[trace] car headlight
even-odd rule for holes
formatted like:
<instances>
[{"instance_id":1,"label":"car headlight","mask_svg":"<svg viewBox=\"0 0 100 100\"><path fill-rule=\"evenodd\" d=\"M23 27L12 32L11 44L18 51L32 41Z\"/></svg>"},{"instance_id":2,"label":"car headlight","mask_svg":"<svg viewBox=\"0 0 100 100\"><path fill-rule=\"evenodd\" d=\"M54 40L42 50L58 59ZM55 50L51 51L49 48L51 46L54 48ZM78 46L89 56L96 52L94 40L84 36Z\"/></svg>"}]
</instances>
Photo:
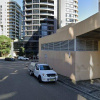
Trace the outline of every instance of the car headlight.
<instances>
[{"instance_id":1,"label":"car headlight","mask_svg":"<svg viewBox=\"0 0 100 100\"><path fill-rule=\"evenodd\" d=\"M43 73L42 75L45 77L47 77L47 75Z\"/></svg>"}]
</instances>

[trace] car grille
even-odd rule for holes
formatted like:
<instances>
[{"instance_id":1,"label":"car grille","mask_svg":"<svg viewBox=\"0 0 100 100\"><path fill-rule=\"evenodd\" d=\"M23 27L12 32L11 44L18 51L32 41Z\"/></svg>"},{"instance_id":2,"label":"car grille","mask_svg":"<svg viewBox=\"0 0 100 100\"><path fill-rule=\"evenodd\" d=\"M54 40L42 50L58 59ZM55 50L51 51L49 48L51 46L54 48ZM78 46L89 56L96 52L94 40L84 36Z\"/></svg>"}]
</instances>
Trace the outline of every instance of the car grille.
<instances>
[{"instance_id":1,"label":"car grille","mask_svg":"<svg viewBox=\"0 0 100 100\"><path fill-rule=\"evenodd\" d=\"M48 77L55 77L57 75L55 74L47 74Z\"/></svg>"}]
</instances>

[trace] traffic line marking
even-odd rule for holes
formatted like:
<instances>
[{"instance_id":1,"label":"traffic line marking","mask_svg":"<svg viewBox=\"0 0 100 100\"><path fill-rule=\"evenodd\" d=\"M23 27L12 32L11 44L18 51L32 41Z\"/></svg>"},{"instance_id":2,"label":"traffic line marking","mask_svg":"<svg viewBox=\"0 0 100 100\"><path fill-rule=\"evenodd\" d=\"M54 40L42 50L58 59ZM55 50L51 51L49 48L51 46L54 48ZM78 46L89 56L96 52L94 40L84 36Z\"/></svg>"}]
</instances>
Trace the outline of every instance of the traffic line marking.
<instances>
[{"instance_id":1,"label":"traffic line marking","mask_svg":"<svg viewBox=\"0 0 100 100\"><path fill-rule=\"evenodd\" d=\"M6 76L1 80L0 81L1 82L7 79L9 77L7 76Z\"/></svg>"}]
</instances>

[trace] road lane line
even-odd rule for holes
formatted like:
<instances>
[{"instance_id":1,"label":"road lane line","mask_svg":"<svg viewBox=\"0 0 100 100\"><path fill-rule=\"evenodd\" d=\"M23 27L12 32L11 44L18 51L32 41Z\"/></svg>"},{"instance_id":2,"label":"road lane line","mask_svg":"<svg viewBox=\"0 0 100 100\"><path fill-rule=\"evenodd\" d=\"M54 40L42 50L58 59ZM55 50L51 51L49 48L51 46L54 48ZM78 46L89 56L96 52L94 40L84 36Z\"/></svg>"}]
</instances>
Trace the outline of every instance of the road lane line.
<instances>
[{"instance_id":1,"label":"road lane line","mask_svg":"<svg viewBox=\"0 0 100 100\"><path fill-rule=\"evenodd\" d=\"M6 76L1 80L0 81L1 82L7 79L9 77L7 76Z\"/></svg>"},{"instance_id":2,"label":"road lane line","mask_svg":"<svg viewBox=\"0 0 100 100\"><path fill-rule=\"evenodd\" d=\"M13 71L16 73L18 70Z\"/></svg>"}]
</instances>

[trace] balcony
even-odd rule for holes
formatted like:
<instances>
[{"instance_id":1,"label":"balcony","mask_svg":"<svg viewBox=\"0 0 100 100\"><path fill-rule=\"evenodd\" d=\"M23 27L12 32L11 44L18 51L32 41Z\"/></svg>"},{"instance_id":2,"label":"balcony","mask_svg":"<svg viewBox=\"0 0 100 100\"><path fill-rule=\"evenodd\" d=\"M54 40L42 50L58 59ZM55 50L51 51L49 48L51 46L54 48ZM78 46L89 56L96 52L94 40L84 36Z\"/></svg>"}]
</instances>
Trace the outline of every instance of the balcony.
<instances>
[{"instance_id":1,"label":"balcony","mask_svg":"<svg viewBox=\"0 0 100 100\"><path fill-rule=\"evenodd\" d=\"M14 28L16 27L10 26L7 28Z\"/></svg>"},{"instance_id":2,"label":"balcony","mask_svg":"<svg viewBox=\"0 0 100 100\"><path fill-rule=\"evenodd\" d=\"M74 1L78 3L78 0L74 0Z\"/></svg>"},{"instance_id":3,"label":"balcony","mask_svg":"<svg viewBox=\"0 0 100 100\"><path fill-rule=\"evenodd\" d=\"M17 25L15 26L19 28L19 25L15 24Z\"/></svg>"},{"instance_id":4,"label":"balcony","mask_svg":"<svg viewBox=\"0 0 100 100\"><path fill-rule=\"evenodd\" d=\"M15 32L15 30L7 30L7 32Z\"/></svg>"},{"instance_id":5,"label":"balcony","mask_svg":"<svg viewBox=\"0 0 100 100\"><path fill-rule=\"evenodd\" d=\"M25 5L32 5L32 2L25 2Z\"/></svg>"},{"instance_id":6,"label":"balcony","mask_svg":"<svg viewBox=\"0 0 100 100\"><path fill-rule=\"evenodd\" d=\"M8 12L14 12L15 14L15 10L8 10Z\"/></svg>"},{"instance_id":7,"label":"balcony","mask_svg":"<svg viewBox=\"0 0 100 100\"><path fill-rule=\"evenodd\" d=\"M25 29L25 33L27 31L28 32L33 30L31 29Z\"/></svg>"},{"instance_id":8,"label":"balcony","mask_svg":"<svg viewBox=\"0 0 100 100\"><path fill-rule=\"evenodd\" d=\"M25 10L32 10L32 7L28 8L25 8Z\"/></svg>"},{"instance_id":9,"label":"balcony","mask_svg":"<svg viewBox=\"0 0 100 100\"><path fill-rule=\"evenodd\" d=\"M12 13L7 13L7 15L12 16L10 15L14 16L16 14Z\"/></svg>"},{"instance_id":10,"label":"balcony","mask_svg":"<svg viewBox=\"0 0 100 100\"><path fill-rule=\"evenodd\" d=\"M30 24L25 23L25 26L32 26L32 23L28 23Z\"/></svg>"},{"instance_id":11,"label":"balcony","mask_svg":"<svg viewBox=\"0 0 100 100\"><path fill-rule=\"evenodd\" d=\"M40 10L49 10L54 11L54 9L53 8L41 7L40 6Z\"/></svg>"},{"instance_id":12,"label":"balcony","mask_svg":"<svg viewBox=\"0 0 100 100\"><path fill-rule=\"evenodd\" d=\"M78 11L78 8L74 8L74 10Z\"/></svg>"},{"instance_id":13,"label":"balcony","mask_svg":"<svg viewBox=\"0 0 100 100\"><path fill-rule=\"evenodd\" d=\"M17 31L19 31L19 28L16 28Z\"/></svg>"},{"instance_id":14,"label":"balcony","mask_svg":"<svg viewBox=\"0 0 100 100\"><path fill-rule=\"evenodd\" d=\"M27 15L32 15L32 13L24 13Z\"/></svg>"},{"instance_id":15,"label":"balcony","mask_svg":"<svg viewBox=\"0 0 100 100\"><path fill-rule=\"evenodd\" d=\"M8 7L8 9L15 9L15 7Z\"/></svg>"},{"instance_id":16,"label":"balcony","mask_svg":"<svg viewBox=\"0 0 100 100\"><path fill-rule=\"evenodd\" d=\"M32 18L25 18L25 22L27 20L32 20Z\"/></svg>"},{"instance_id":17,"label":"balcony","mask_svg":"<svg viewBox=\"0 0 100 100\"><path fill-rule=\"evenodd\" d=\"M15 3L13 2L8 2L7 5L15 5Z\"/></svg>"},{"instance_id":18,"label":"balcony","mask_svg":"<svg viewBox=\"0 0 100 100\"><path fill-rule=\"evenodd\" d=\"M6 22L15 22L15 20L9 20Z\"/></svg>"},{"instance_id":19,"label":"balcony","mask_svg":"<svg viewBox=\"0 0 100 100\"><path fill-rule=\"evenodd\" d=\"M18 37L19 34L19 31L16 31Z\"/></svg>"},{"instance_id":20,"label":"balcony","mask_svg":"<svg viewBox=\"0 0 100 100\"><path fill-rule=\"evenodd\" d=\"M54 14L46 12L40 12L40 15L45 15L54 16Z\"/></svg>"},{"instance_id":21,"label":"balcony","mask_svg":"<svg viewBox=\"0 0 100 100\"><path fill-rule=\"evenodd\" d=\"M16 24L19 24L18 20L17 22L16 20Z\"/></svg>"},{"instance_id":22,"label":"balcony","mask_svg":"<svg viewBox=\"0 0 100 100\"><path fill-rule=\"evenodd\" d=\"M40 18L40 20L52 21L54 21L54 19L46 18Z\"/></svg>"},{"instance_id":23,"label":"balcony","mask_svg":"<svg viewBox=\"0 0 100 100\"><path fill-rule=\"evenodd\" d=\"M50 5L54 6L54 3L44 2L43 3L41 0L40 5L42 4L43 5Z\"/></svg>"},{"instance_id":24,"label":"balcony","mask_svg":"<svg viewBox=\"0 0 100 100\"><path fill-rule=\"evenodd\" d=\"M49 26L54 26L54 24L46 24Z\"/></svg>"},{"instance_id":25,"label":"balcony","mask_svg":"<svg viewBox=\"0 0 100 100\"><path fill-rule=\"evenodd\" d=\"M76 3L73 4L77 7L78 7L78 4Z\"/></svg>"}]
</instances>

